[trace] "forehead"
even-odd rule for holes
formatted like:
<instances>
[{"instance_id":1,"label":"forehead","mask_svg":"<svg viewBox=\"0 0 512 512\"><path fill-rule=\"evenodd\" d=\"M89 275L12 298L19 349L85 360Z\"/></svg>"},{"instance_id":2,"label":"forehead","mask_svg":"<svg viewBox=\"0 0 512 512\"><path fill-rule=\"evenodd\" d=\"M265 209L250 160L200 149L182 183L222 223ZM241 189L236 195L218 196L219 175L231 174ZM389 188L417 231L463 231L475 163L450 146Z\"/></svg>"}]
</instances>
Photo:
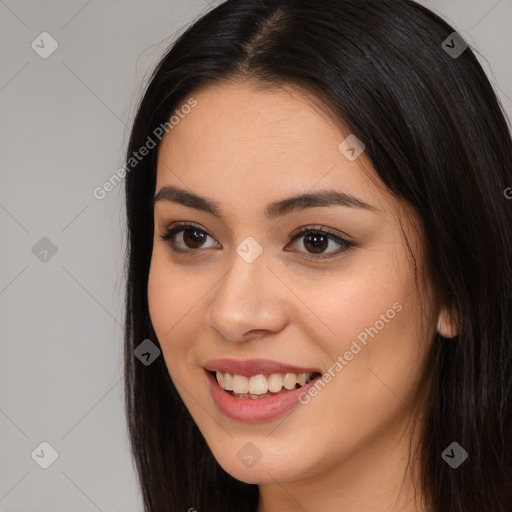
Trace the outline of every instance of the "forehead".
<instances>
[{"instance_id":1,"label":"forehead","mask_svg":"<svg viewBox=\"0 0 512 512\"><path fill-rule=\"evenodd\" d=\"M263 90L248 83L224 83L209 86L191 95L197 103L187 114L182 114L179 120L164 138L159 149L156 189L171 183L190 188L197 192L220 197L230 190L250 202L259 197L269 198L322 188L334 188L360 196L363 201L380 203L383 198L378 185L379 180L364 152L356 161L350 161L339 151L339 145L350 133L333 120L308 93L290 88Z\"/></svg>"}]
</instances>

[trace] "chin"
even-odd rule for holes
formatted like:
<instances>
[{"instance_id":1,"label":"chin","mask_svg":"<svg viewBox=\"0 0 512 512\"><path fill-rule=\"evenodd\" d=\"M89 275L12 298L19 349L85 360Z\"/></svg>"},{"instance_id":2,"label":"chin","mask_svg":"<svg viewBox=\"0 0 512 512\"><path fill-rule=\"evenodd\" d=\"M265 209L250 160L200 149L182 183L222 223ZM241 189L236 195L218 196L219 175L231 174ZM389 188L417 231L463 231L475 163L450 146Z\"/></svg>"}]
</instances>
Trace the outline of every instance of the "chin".
<instances>
[{"instance_id":1,"label":"chin","mask_svg":"<svg viewBox=\"0 0 512 512\"><path fill-rule=\"evenodd\" d=\"M296 480L307 477L306 461L302 458L300 460L302 466L297 467L298 460L287 459L283 459L281 455L277 454L273 457L266 456L261 449L259 459L256 451L252 448L250 444L246 443L243 448L232 452L224 447L218 447L221 453L217 453L212 450L217 462L222 468L226 472L236 479L249 484L265 485ZM313 464L308 466L311 472ZM250 455L251 451L253 456L252 460Z\"/></svg>"}]
</instances>

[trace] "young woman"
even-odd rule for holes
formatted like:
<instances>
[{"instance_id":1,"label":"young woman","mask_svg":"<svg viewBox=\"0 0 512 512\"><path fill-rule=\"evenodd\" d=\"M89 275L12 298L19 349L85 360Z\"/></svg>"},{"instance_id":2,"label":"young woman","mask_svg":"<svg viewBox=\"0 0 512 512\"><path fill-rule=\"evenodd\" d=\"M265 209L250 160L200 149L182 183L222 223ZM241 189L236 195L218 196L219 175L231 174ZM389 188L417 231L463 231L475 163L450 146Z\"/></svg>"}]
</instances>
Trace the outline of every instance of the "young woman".
<instances>
[{"instance_id":1,"label":"young woman","mask_svg":"<svg viewBox=\"0 0 512 512\"><path fill-rule=\"evenodd\" d=\"M512 299L512 203L505 192L512 186L512 140L503 111L475 55L449 25L427 9L409 0L229 0L210 11L181 35L158 64L137 111L127 155L126 198L128 228L126 320L126 408L132 446L146 511L264 512L336 510L346 512L510 512L512 508ZM160 350L138 359L133 352L147 339Z\"/></svg>"}]
</instances>

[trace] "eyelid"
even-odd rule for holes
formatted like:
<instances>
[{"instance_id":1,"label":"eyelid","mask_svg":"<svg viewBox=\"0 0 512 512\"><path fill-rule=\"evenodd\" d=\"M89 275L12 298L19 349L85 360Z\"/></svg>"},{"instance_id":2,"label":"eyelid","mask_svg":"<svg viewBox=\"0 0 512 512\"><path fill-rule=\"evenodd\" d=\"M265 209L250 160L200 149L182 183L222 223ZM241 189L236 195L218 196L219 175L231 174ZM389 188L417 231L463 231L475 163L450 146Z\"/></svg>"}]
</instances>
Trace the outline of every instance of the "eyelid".
<instances>
[{"instance_id":1,"label":"eyelid","mask_svg":"<svg viewBox=\"0 0 512 512\"><path fill-rule=\"evenodd\" d=\"M302 226L291 233L289 239L291 240L295 238L299 235L309 232L320 232L335 238L341 239L349 243L355 243L354 238L344 231L331 229L326 226L322 224L318 224L314 225Z\"/></svg>"}]
</instances>

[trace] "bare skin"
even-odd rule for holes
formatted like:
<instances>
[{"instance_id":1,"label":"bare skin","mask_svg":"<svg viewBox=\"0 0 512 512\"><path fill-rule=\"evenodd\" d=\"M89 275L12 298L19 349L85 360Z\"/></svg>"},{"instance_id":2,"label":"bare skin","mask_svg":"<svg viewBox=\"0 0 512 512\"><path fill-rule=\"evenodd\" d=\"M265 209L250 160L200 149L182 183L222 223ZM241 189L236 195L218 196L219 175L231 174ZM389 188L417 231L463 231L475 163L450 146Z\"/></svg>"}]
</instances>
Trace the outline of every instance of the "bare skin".
<instances>
[{"instance_id":1,"label":"bare skin","mask_svg":"<svg viewBox=\"0 0 512 512\"><path fill-rule=\"evenodd\" d=\"M148 287L150 314L171 378L220 465L236 479L260 485L259 512L342 510L346 512L427 512L416 481L416 501L412 475L405 473L410 451L408 426L425 357L436 329L449 336L454 334L445 310L434 306L433 294L428 285L418 290L402 227L422 270L422 235L407 207L389 194L364 154L352 162L337 148L347 136L324 111L316 107L305 93L289 89L261 91L246 83L222 83L196 92L197 106L166 135L159 150L156 190L172 185L215 201L224 213L224 218L172 201L155 202L155 236ZM214 358L265 358L304 367L314 365L326 373L341 356L346 363L317 395L281 417L261 422L242 422L227 417L218 409L207 386L203 364ZM267 204L295 195L333 189L366 202L371 208L335 205L293 210L271 220L263 214ZM290 235L303 226L323 229L356 245L349 249L333 239L326 241L324 254L313 253L303 233L290 243ZM204 233L204 244L189 245L183 231L173 236L174 247L183 252L172 252L170 242L160 238L169 226L188 221ZM250 265L235 250L248 237L254 237L263 251ZM249 442L256 446L262 458L249 468L236 455ZM377 331L353 358L344 357L360 334L373 325ZM315 262L307 258L312 255L325 256ZM419 440L413 436L413 448Z\"/></svg>"}]
</instances>

